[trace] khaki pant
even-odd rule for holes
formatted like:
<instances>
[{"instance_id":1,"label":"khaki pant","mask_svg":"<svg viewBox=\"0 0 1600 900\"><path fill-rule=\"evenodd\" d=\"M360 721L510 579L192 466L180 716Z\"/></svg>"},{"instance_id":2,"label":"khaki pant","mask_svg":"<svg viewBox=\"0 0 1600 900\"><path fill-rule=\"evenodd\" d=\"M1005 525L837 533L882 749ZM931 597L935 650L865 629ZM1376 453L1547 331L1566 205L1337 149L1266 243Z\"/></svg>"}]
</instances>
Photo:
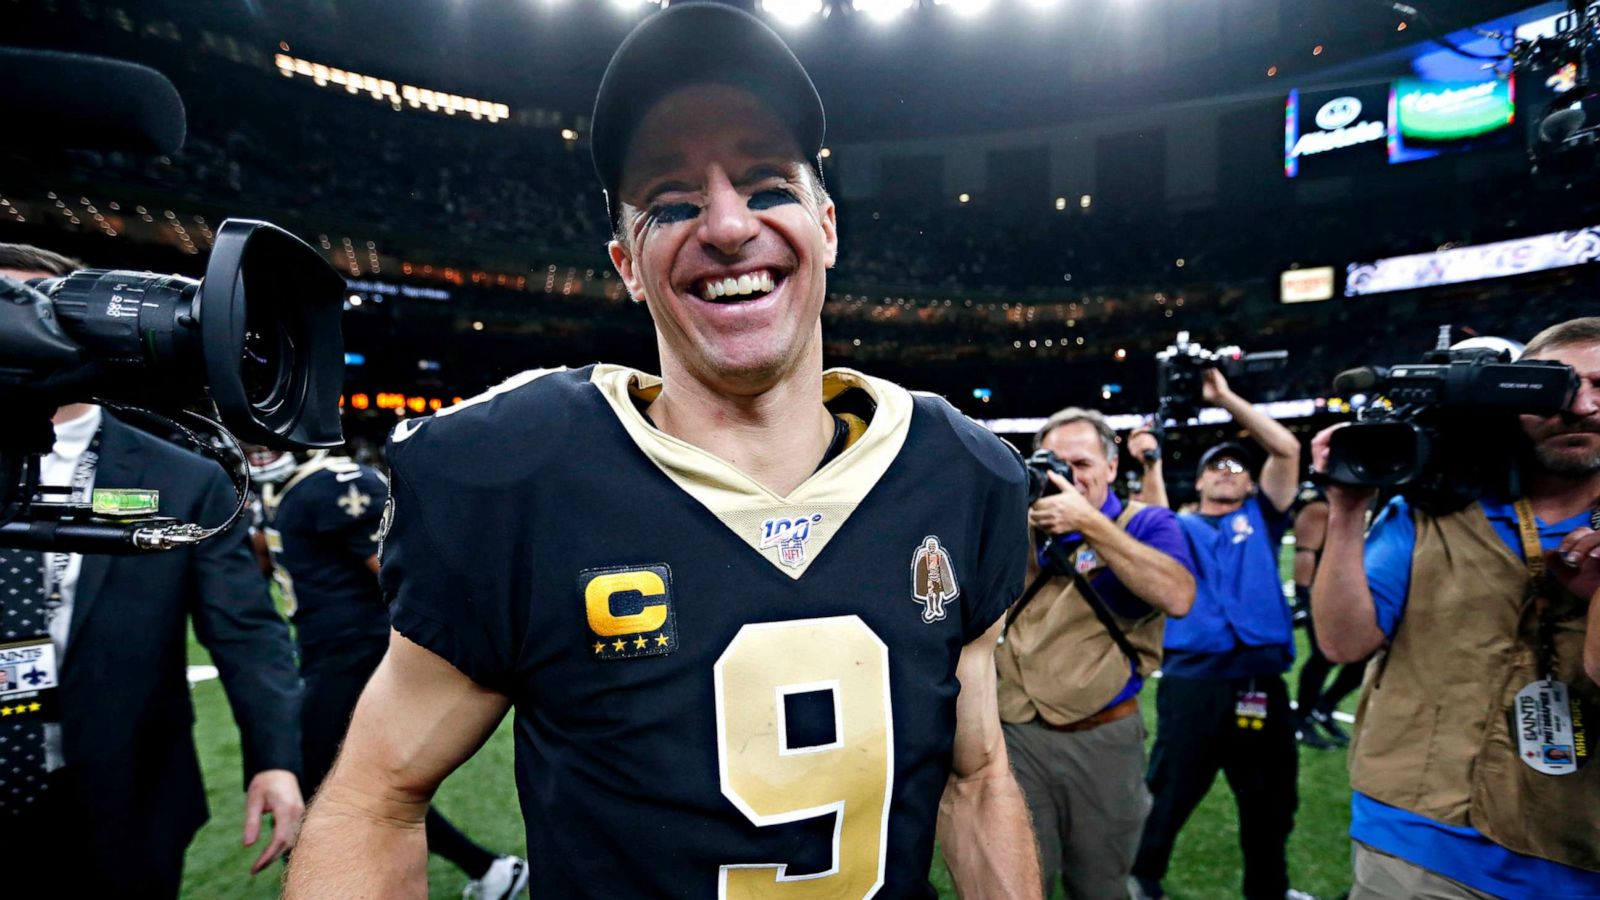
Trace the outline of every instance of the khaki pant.
<instances>
[{"instance_id":1,"label":"khaki pant","mask_svg":"<svg viewBox=\"0 0 1600 900\"><path fill-rule=\"evenodd\" d=\"M1347 900L1493 900L1493 895L1482 892L1394 856L1378 851L1356 841L1353 845L1354 883Z\"/></svg>"},{"instance_id":2,"label":"khaki pant","mask_svg":"<svg viewBox=\"0 0 1600 900\"><path fill-rule=\"evenodd\" d=\"M1057 876L1061 878L1067 896L1073 900L1126 900L1128 875L1151 799L1144 783L1144 742L1146 733L1142 717L1136 714L1086 731L1060 733L1035 722L1020 725L1004 724L1003 729L1011 765L1027 800L1038 844L1045 896L1050 896Z\"/></svg>"}]
</instances>

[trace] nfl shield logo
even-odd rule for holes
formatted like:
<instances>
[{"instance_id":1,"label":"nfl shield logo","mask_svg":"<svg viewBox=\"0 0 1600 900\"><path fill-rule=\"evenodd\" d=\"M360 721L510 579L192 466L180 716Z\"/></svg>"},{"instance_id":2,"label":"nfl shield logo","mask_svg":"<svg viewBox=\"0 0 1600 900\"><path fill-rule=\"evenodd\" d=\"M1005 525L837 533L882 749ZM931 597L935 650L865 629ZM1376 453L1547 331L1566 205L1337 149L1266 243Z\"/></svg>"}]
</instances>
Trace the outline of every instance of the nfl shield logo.
<instances>
[{"instance_id":1,"label":"nfl shield logo","mask_svg":"<svg viewBox=\"0 0 1600 900\"><path fill-rule=\"evenodd\" d=\"M813 525L822 521L821 513L790 518L776 518L764 520L762 527L762 537L759 543L759 549L777 548L779 562L784 566L794 568L801 566L806 560L806 545Z\"/></svg>"}]
</instances>

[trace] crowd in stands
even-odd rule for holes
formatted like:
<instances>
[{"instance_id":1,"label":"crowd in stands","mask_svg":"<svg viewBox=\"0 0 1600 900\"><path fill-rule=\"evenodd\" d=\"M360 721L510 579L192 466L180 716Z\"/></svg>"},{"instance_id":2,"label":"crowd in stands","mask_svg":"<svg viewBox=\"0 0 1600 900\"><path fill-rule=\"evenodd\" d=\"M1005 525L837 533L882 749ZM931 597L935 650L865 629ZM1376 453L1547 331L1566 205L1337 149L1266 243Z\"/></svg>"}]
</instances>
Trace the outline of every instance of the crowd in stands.
<instances>
[{"instance_id":1,"label":"crowd in stands","mask_svg":"<svg viewBox=\"0 0 1600 900\"><path fill-rule=\"evenodd\" d=\"M1288 349L1294 362L1285 378L1256 392L1265 399L1325 394L1333 373L1353 365L1411 359L1429 347L1442 323L1524 338L1522 291L1543 292L1541 321L1556 320L1581 301L1568 280L1436 291L1425 297L1391 295L1290 308L1278 304L1276 274L1293 264L1321 265L1503 239L1595 220L1600 200L1573 193L1554 206L1523 178L1503 177L1468 191L1428 191L1426 204L1382 195L1267 217L1243 217L1227 206L1179 214L1007 204L840 200L841 250L826 314L829 357L946 393L974 414L1026 415L1071 401L1142 410L1155 394L1152 356L1184 329L1208 346L1235 342L1248 350ZM462 121L401 111L293 82L263 78L258 91L243 97L234 84L197 79L182 86L190 108L189 136L181 152L158 158L79 152L30 172L37 179L157 194L172 205L203 204L278 222L308 237L329 231L377 236L387 251L515 271L550 260L603 272L608 225L584 144L558 128ZM452 310L420 314L419 333L436 336L440 315L453 316L458 330L482 308L499 307L501 342L484 353L484 334L452 372L455 390L468 390L529 364L584 362L600 356L650 366L647 321L621 323L616 303L597 316L591 297L515 294L504 298L466 290ZM979 407L969 394L978 386L995 389L990 402Z\"/></svg>"}]
</instances>

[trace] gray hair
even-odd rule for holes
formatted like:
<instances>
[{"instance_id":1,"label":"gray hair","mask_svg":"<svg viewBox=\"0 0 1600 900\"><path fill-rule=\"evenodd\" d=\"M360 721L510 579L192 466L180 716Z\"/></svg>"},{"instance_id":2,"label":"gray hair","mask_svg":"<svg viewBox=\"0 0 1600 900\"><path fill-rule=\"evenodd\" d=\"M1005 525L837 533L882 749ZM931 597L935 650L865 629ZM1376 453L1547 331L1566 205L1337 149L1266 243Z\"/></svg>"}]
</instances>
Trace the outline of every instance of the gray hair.
<instances>
[{"instance_id":1,"label":"gray hair","mask_svg":"<svg viewBox=\"0 0 1600 900\"><path fill-rule=\"evenodd\" d=\"M1101 440L1107 461L1115 461L1118 457L1117 439L1114 431L1103 414L1095 410L1077 407L1067 407L1050 416L1036 434L1033 449L1038 450L1049 433L1062 426L1079 422L1085 422L1093 426Z\"/></svg>"}]
</instances>

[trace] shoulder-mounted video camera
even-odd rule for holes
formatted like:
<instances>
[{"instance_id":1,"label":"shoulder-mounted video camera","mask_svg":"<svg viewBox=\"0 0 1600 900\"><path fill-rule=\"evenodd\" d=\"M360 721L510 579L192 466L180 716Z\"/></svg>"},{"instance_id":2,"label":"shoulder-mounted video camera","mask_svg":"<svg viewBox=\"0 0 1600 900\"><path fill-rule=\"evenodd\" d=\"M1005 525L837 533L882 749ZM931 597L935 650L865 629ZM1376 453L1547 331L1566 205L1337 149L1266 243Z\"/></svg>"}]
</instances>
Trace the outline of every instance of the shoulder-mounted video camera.
<instances>
[{"instance_id":1,"label":"shoulder-mounted video camera","mask_svg":"<svg viewBox=\"0 0 1600 900\"><path fill-rule=\"evenodd\" d=\"M1487 492L1508 495L1514 491L1515 465L1521 440L1516 414L1551 415L1567 407L1579 384L1573 368L1552 360L1513 361L1511 350L1488 347L1448 348L1449 327L1441 328L1440 347L1424 355L1419 364L1360 368L1343 372L1334 380L1334 391L1346 395L1366 392L1373 397L1358 413L1358 421L1331 434L1325 480L1336 484L1391 489L1422 505L1445 509L1458 507Z\"/></svg>"},{"instance_id":2,"label":"shoulder-mounted video camera","mask_svg":"<svg viewBox=\"0 0 1600 900\"><path fill-rule=\"evenodd\" d=\"M1159 420L1174 419L1180 424L1185 420L1197 416L1203 401L1203 372L1209 369L1218 369L1231 381L1270 375L1281 371L1287 366L1288 352L1283 350L1246 353L1238 346L1226 346L1213 350L1207 350L1190 340L1189 332L1180 330L1174 343L1157 354L1157 387L1161 414Z\"/></svg>"},{"instance_id":3,"label":"shoulder-mounted video camera","mask_svg":"<svg viewBox=\"0 0 1600 900\"><path fill-rule=\"evenodd\" d=\"M219 227L204 278L91 268L26 283L0 276L0 402L9 417L0 432L0 546L65 552L124 553L189 546L228 529L244 507L248 486L242 450L230 431L254 443L289 448L331 447L342 443L338 404L343 378L343 345L340 327L344 281L319 253L292 235L263 221L227 220ZM59 406L93 400L115 411L157 421L224 466L241 498L230 520L212 528L158 516L152 498L98 491L86 501L73 502L66 489L39 485L40 460L56 442L51 418ZM23 130L51 135L55 150L82 145L171 153L183 141L183 108L170 81L144 66L71 54L3 49L0 53L0 77L25 77L49 96L25 89L0 96L0 112L10 121L48 124ZM193 409L213 412L221 424ZM222 438L215 443L194 429Z\"/></svg>"}]
</instances>

